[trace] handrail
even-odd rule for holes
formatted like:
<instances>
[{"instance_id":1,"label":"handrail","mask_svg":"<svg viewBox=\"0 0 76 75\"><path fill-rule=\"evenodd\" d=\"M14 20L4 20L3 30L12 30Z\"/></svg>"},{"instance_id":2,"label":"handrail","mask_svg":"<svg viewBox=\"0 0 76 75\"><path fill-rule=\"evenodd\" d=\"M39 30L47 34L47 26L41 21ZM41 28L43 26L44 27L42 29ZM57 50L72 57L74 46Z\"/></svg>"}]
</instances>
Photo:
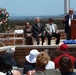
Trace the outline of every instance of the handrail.
<instances>
[{"instance_id":1,"label":"handrail","mask_svg":"<svg viewBox=\"0 0 76 75\"><path fill-rule=\"evenodd\" d=\"M7 46L3 43L7 38L8 40L8 45L9 43L9 32L5 32L6 33L1 34L0 38L1 38L7 33L7 37L2 40L0 40L0 44L4 45L2 46Z\"/></svg>"}]
</instances>

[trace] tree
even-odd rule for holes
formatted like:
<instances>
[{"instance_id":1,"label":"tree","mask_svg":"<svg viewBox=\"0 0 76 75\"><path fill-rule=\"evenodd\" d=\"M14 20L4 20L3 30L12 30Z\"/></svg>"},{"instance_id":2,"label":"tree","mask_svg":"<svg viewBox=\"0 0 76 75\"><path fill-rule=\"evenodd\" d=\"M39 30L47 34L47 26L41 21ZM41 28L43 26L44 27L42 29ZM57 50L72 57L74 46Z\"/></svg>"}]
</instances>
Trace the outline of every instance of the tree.
<instances>
[{"instance_id":1,"label":"tree","mask_svg":"<svg viewBox=\"0 0 76 75\"><path fill-rule=\"evenodd\" d=\"M9 19L9 14L6 10L5 8L0 8L0 32L5 32L8 27Z\"/></svg>"}]
</instances>

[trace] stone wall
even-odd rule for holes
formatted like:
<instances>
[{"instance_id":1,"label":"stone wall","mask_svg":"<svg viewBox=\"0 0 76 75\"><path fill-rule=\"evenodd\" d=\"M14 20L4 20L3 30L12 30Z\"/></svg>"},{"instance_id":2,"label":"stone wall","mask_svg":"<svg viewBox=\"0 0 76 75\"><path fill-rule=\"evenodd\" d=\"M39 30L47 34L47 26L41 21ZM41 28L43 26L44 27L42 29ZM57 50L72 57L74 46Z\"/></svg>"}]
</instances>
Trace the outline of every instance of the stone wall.
<instances>
[{"instance_id":1,"label":"stone wall","mask_svg":"<svg viewBox=\"0 0 76 75\"><path fill-rule=\"evenodd\" d=\"M52 45L48 46L49 45L43 46L37 46L27 45L29 46L25 45L23 46L16 46L16 51L14 57L15 60L18 61L19 65L19 67L23 67L25 62L25 56L29 54L30 50L34 49L38 49L40 51L44 51L44 49L49 49L51 56L52 60L59 55L59 53L57 49L60 45L56 45L50 46ZM74 45L68 45L69 47L69 54L70 54L76 57L76 44Z\"/></svg>"}]
</instances>

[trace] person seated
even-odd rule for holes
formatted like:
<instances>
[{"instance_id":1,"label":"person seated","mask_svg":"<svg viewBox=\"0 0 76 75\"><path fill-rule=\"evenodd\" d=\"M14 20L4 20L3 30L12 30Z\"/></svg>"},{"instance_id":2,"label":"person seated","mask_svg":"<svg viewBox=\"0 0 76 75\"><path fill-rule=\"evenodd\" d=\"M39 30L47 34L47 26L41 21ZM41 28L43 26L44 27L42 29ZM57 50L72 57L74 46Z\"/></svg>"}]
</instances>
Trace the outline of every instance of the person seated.
<instances>
[{"instance_id":1,"label":"person seated","mask_svg":"<svg viewBox=\"0 0 76 75\"><path fill-rule=\"evenodd\" d=\"M62 75L76 75L75 71L74 73L73 70L74 72L74 67L72 63L70 58L67 56L62 56L60 59L59 64L59 68L58 68L60 71Z\"/></svg>"},{"instance_id":2,"label":"person seated","mask_svg":"<svg viewBox=\"0 0 76 75\"><path fill-rule=\"evenodd\" d=\"M53 57L49 49L44 49L44 53L45 52L49 55L50 59L50 60L46 66L45 69L55 69L55 64L52 59Z\"/></svg>"},{"instance_id":3,"label":"person seated","mask_svg":"<svg viewBox=\"0 0 76 75\"><path fill-rule=\"evenodd\" d=\"M8 53L3 53L5 54L1 54L0 57L0 72L6 73L4 74L7 75L21 75L21 74L18 70L14 70L13 71L12 66L16 65L16 61L12 59L11 55Z\"/></svg>"},{"instance_id":4,"label":"person seated","mask_svg":"<svg viewBox=\"0 0 76 75\"><path fill-rule=\"evenodd\" d=\"M46 70L45 68L48 63L50 59L49 55L48 54L44 52L39 52L41 53L37 56L36 65L36 70L32 70L28 71L27 75L60 75L60 72L54 69L50 69ZM49 64L49 66L50 66L50 65Z\"/></svg>"},{"instance_id":5,"label":"person seated","mask_svg":"<svg viewBox=\"0 0 76 75\"><path fill-rule=\"evenodd\" d=\"M4 53L10 55L13 60L15 60L16 63L13 67L12 65L12 69L18 69L19 67L19 66L18 62L14 59L15 47L11 47L13 48L10 48Z\"/></svg>"},{"instance_id":6,"label":"person seated","mask_svg":"<svg viewBox=\"0 0 76 75\"><path fill-rule=\"evenodd\" d=\"M60 34L59 34L57 25L53 23L53 19L51 18L49 18L49 23L47 23L45 28L46 32L46 36L48 39L48 45L52 44L51 43L51 38L53 37L57 38L56 43L57 46L60 42Z\"/></svg>"},{"instance_id":7,"label":"person seated","mask_svg":"<svg viewBox=\"0 0 76 75\"><path fill-rule=\"evenodd\" d=\"M36 49L32 49L29 54L30 55L28 55L25 57L26 61L24 65L23 72L23 74L25 74L30 70L35 70L36 66L36 60L37 56L39 53L40 52Z\"/></svg>"},{"instance_id":8,"label":"person seated","mask_svg":"<svg viewBox=\"0 0 76 75\"><path fill-rule=\"evenodd\" d=\"M44 28L45 30L44 25L43 26L40 22L40 18L38 17L35 18L35 23L32 28L32 32L33 36L36 40L37 41L37 45L41 44L40 43L39 38L41 38L42 42L42 46L44 42Z\"/></svg>"},{"instance_id":9,"label":"person seated","mask_svg":"<svg viewBox=\"0 0 76 75\"><path fill-rule=\"evenodd\" d=\"M59 48L57 49L60 54L59 56L54 59L55 66L56 70L59 66L58 66L60 58L63 56L68 56L70 58L73 65L73 67L76 60L76 58L68 53L69 49L69 46L66 44L61 44Z\"/></svg>"},{"instance_id":10,"label":"person seated","mask_svg":"<svg viewBox=\"0 0 76 75\"><path fill-rule=\"evenodd\" d=\"M32 26L28 23L30 22L26 22L25 25L24 31L25 43L28 45L32 45L33 44L32 41Z\"/></svg>"}]
</instances>

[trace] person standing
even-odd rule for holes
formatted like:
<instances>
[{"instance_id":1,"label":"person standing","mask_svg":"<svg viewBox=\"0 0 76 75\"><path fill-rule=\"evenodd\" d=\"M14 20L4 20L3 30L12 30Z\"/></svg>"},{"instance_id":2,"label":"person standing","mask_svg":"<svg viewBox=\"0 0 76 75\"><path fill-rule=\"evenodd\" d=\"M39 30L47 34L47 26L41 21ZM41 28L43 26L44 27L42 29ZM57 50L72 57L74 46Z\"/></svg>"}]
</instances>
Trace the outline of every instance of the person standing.
<instances>
[{"instance_id":1,"label":"person standing","mask_svg":"<svg viewBox=\"0 0 76 75\"><path fill-rule=\"evenodd\" d=\"M72 20L76 19L76 15L73 14L73 12L74 12L72 8L70 9L69 10L69 14L65 16L65 17L63 21L63 22L65 25L65 27L66 39L69 40L71 39L71 20Z\"/></svg>"},{"instance_id":2,"label":"person standing","mask_svg":"<svg viewBox=\"0 0 76 75\"><path fill-rule=\"evenodd\" d=\"M50 60L50 59L49 55L45 52L39 52L41 53L37 56L36 63L36 68L37 69L28 71L26 75L61 75L61 74L58 70L52 69L48 69L46 70L45 68L46 66ZM49 65L50 67L50 64Z\"/></svg>"},{"instance_id":3,"label":"person standing","mask_svg":"<svg viewBox=\"0 0 76 75\"><path fill-rule=\"evenodd\" d=\"M0 72L3 73L5 73L5 75L21 75L20 71L16 70L13 69L12 66L16 65L16 61L12 59L11 55L8 53L4 53L6 54L0 54ZM0 74L1 75L3 74Z\"/></svg>"},{"instance_id":4,"label":"person standing","mask_svg":"<svg viewBox=\"0 0 76 75\"><path fill-rule=\"evenodd\" d=\"M46 30L46 36L48 39L48 45L52 44L51 43L51 38L53 37L57 38L56 43L56 45L59 44L60 40L60 34L59 34L57 25L53 23L53 19L51 18L49 18L49 23L47 23L45 28Z\"/></svg>"},{"instance_id":5,"label":"person standing","mask_svg":"<svg viewBox=\"0 0 76 75\"><path fill-rule=\"evenodd\" d=\"M38 17L35 18L35 23L32 28L32 34L33 36L36 40L37 41L37 45L41 44L40 43L39 38L43 39L42 40L42 46L44 42L44 28L45 30L44 25L43 26L40 22L40 18Z\"/></svg>"}]
</instances>

